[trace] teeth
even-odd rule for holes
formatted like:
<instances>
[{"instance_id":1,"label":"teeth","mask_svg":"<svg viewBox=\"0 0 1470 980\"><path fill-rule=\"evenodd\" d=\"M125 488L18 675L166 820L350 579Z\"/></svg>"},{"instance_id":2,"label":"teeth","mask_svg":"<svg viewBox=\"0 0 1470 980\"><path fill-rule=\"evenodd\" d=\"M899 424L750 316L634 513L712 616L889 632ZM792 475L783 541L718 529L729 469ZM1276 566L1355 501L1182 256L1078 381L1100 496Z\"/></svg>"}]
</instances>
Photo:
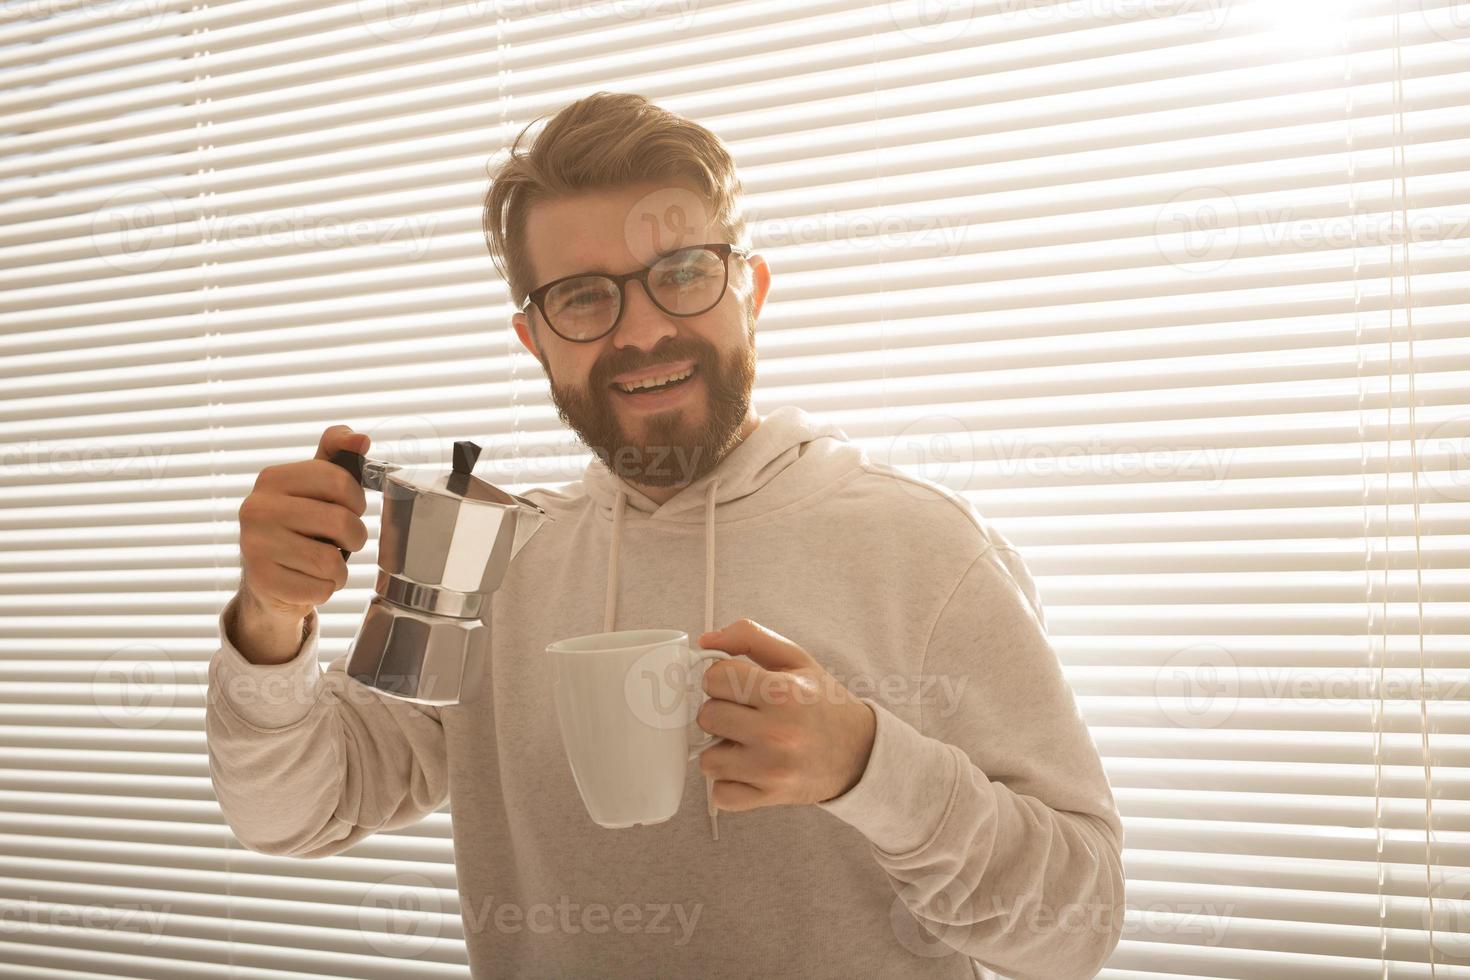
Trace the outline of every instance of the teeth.
<instances>
[{"instance_id":1,"label":"teeth","mask_svg":"<svg viewBox=\"0 0 1470 980\"><path fill-rule=\"evenodd\" d=\"M645 388L654 387L675 380L679 380L687 377L693 373L693 367L681 373L673 374L660 378L653 378L627 385L619 383L617 387L626 392L633 392Z\"/></svg>"}]
</instances>

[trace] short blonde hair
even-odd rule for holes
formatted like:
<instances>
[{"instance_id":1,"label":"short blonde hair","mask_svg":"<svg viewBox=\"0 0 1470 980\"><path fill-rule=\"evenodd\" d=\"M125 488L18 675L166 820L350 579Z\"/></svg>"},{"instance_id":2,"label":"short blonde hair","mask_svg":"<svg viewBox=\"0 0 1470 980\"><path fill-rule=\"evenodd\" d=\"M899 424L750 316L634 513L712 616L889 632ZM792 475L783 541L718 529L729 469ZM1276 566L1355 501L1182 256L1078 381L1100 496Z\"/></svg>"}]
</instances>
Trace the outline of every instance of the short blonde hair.
<instances>
[{"instance_id":1,"label":"short blonde hair","mask_svg":"<svg viewBox=\"0 0 1470 980\"><path fill-rule=\"evenodd\" d=\"M656 180L682 177L692 180L712 207L715 225L731 244L743 245L746 228L740 209L741 185L732 157L718 137L703 126L655 105L641 95L600 91L565 106L553 116L528 150L520 146L534 122L522 129L501 166L493 172L482 212L482 225L492 260L507 282L514 305L519 309L535 285L525 241L527 215L531 205L591 190L610 189ZM732 280L740 263L732 263Z\"/></svg>"}]
</instances>

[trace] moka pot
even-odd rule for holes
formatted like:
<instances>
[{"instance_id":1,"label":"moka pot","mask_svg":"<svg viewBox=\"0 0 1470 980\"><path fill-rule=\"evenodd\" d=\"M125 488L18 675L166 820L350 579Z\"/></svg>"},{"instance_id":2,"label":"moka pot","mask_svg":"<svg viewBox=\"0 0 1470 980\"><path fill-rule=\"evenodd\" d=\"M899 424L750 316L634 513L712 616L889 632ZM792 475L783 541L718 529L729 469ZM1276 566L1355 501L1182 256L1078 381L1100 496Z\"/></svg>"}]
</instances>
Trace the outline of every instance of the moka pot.
<instances>
[{"instance_id":1,"label":"moka pot","mask_svg":"<svg viewBox=\"0 0 1470 980\"><path fill-rule=\"evenodd\" d=\"M492 626L482 619L513 558L550 515L532 501L508 493L471 474L481 450L473 441L455 442L452 471L447 473L409 469L344 450L333 454L331 461L348 471L364 488L383 493L378 552L379 571L375 588L349 652L346 672L352 679L378 691L408 701L441 706L475 701L481 691Z\"/></svg>"}]
</instances>

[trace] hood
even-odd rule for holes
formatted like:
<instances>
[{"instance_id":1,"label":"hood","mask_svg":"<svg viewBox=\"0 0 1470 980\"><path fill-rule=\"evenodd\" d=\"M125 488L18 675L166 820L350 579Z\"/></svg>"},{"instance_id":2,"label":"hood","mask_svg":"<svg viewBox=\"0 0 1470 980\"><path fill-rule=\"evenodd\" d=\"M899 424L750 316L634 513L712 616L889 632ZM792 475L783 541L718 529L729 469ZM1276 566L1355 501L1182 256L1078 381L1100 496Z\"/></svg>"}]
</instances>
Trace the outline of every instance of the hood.
<instances>
[{"instance_id":1,"label":"hood","mask_svg":"<svg viewBox=\"0 0 1470 980\"><path fill-rule=\"evenodd\" d=\"M786 405L761 418L757 427L708 474L686 486L661 506L616 476L596 455L585 471L582 483L599 516L613 522L602 632L616 631L618 574L623 525L629 520L704 525L706 549L704 630L715 630L714 610L717 526L774 510L821 489L861 465L862 453L837 426L817 421L797 407ZM717 811L712 802L712 783L706 779L706 795L712 838L718 839ZM672 458L660 465L677 466L681 461Z\"/></svg>"}]
</instances>

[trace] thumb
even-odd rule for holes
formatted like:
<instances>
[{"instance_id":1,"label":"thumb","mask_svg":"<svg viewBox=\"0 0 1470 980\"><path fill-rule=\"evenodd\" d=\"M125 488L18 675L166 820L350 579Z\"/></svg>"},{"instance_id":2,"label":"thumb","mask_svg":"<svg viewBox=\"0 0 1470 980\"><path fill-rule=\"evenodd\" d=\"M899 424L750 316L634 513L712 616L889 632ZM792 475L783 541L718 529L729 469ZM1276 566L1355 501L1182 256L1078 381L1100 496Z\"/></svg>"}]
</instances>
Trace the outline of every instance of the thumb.
<instances>
[{"instance_id":1,"label":"thumb","mask_svg":"<svg viewBox=\"0 0 1470 980\"><path fill-rule=\"evenodd\" d=\"M767 670L792 670L814 665L815 661L804 648L780 634L748 619L740 619L720 629L702 634L698 639L701 648L721 650L736 656L743 655Z\"/></svg>"},{"instance_id":2,"label":"thumb","mask_svg":"<svg viewBox=\"0 0 1470 980\"><path fill-rule=\"evenodd\" d=\"M355 432L347 425L340 424L328 427L322 434L316 454L316 459L330 459L338 450L346 450L360 454L366 454L371 442L370 437L364 433Z\"/></svg>"}]
</instances>

